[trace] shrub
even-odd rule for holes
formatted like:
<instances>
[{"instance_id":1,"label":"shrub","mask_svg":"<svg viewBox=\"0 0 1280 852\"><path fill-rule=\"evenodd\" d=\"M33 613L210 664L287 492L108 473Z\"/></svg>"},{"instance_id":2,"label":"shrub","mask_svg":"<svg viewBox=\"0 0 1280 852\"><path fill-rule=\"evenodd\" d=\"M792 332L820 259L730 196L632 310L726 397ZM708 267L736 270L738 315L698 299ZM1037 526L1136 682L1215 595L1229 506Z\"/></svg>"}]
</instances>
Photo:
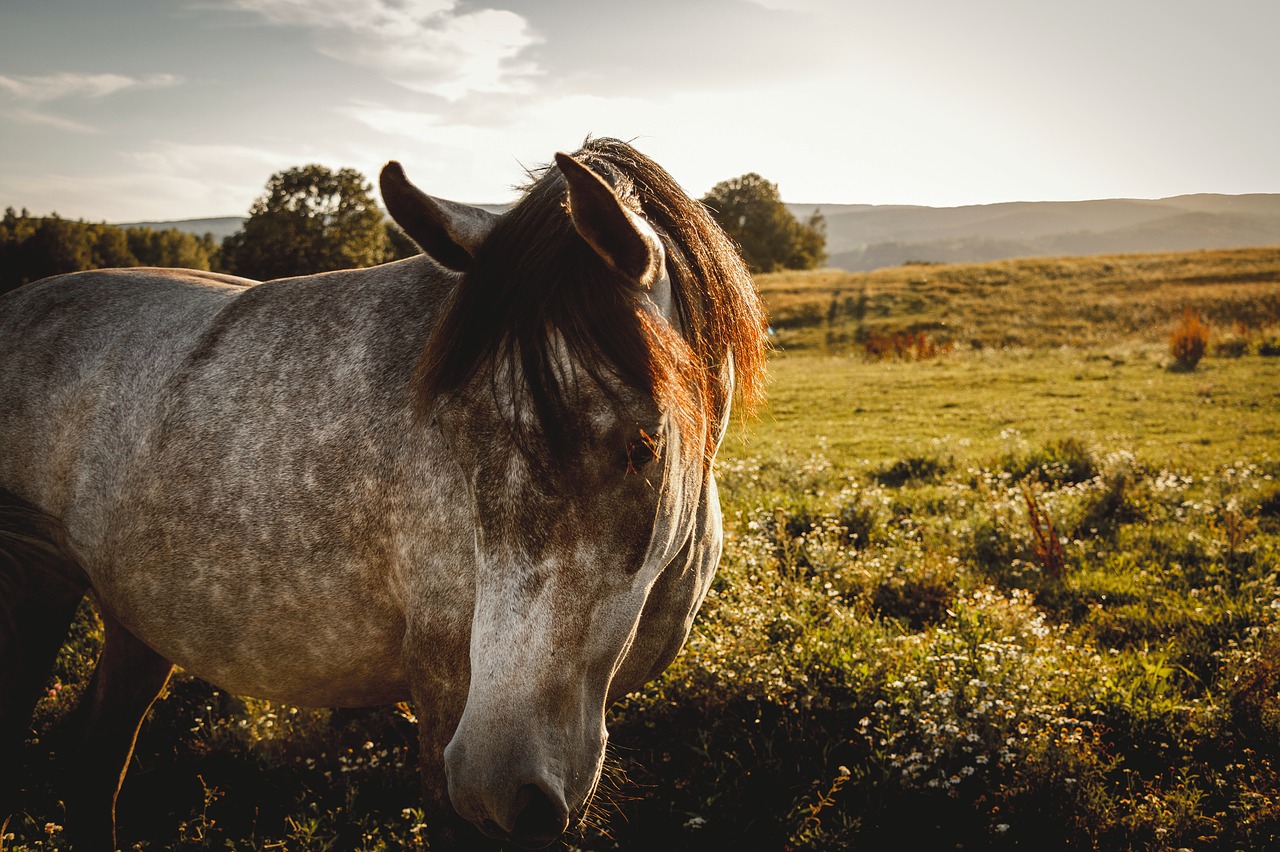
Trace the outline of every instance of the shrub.
<instances>
[{"instance_id":1,"label":"shrub","mask_svg":"<svg viewBox=\"0 0 1280 852\"><path fill-rule=\"evenodd\" d=\"M1280 518L1280 486L1274 486L1265 490L1259 500L1256 509L1257 514L1262 518L1266 519L1268 518L1273 519Z\"/></svg>"},{"instance_id":2,"label":"shrub","mask_svg":"<svg viewBox=\"0 0 1280 852\"><path fill-rule=\"evenodd\" d=\"M954 466L951 460L925 456L914 456L900 459L872 474L873 478L880 484L889 487L899 487L910 481L935 481Z\"/></svg>"},{"instance_id":3,"label":"shrub","mask_svg":"<svg viewBox=\"0 0 1280 852\"><path fill-rule=\"evenodd\" d=\"M885 500L878 492L847 488L841 492L835 516L843 531L843 540L845 544L853 544L860 548L866 546L881 534L886 523Z\"/></svg>"},{"instance_id":4,"label":"shrub","mask_svg":"<svg viewBox=\"0 0 1280 852\"><path fill-rule=\"evenodd\" d=\"M876 360L927 360L950 352L953 347L951 342L939 344L923 332L900 331L894 333L884 334L872 331L863 344L865 354L870 358Z\"/></svg>"},{"instance_id":5,"label":"shrub","mask_svg":"<svg viewBox=\"0 0 1280 852\"><path fill-rule=\"evenodd\" d=\"M1081 483L1089 481L1099 474L1099 466L1093 454L1079 439L1071 437L1052 441L1037 449L1024 454L1008 453L999 460L998 466L1010 473L1016 482L1033 475L1054 483Z\"/></svg>"},{"instance_id":6,"label":"shrub","mask_svg":"<svg viewBox=\"0 0 1280 852\"><path fill-rule=\"evenodd\" d=\"M1198 313L1188 306L1184 310L1182 319L1171 335L1171 350L1177 369L1188 371L1194 369L1206 351L1209 339L1209 327L1203 321Z\"/></svg>"},{"instance_id":7,"label":"shrub","mask_svg":"<svg viewBox=\"0 0 1280 852\"><path fill-rule=\"evenodd\" d=\"M914 565L884 578L872 592L871 605L879 616L898 620L914 632L943 620L958 591L957 567L954 563L943 560L934 560L920 565Z\"/></svg>"},{"instance_id":8,"label":"shrub","mask_svg":"<svg viewBox=\"0 0 1280 852\"><path fill-rule=\"evenodd\" d=\"M1280 752L1280 662L1275 653L1280 644L1273 634L1262 640L1261 647L1250 653L1238 651L1228 656L1222 678L1227 705L1231 711L1230 718L1244 740L1266 747L1274 753Z\"/></svg>"},{"instance_id":9,"label":"shrub","mask_svg":"<svg viewBox=\"0 0 1280 852\"><path fill-rule=\"evenodd\" d=\"M1098 480L1098 489L1090 491L1081 515L1073 526L1071 537L1077 538L1102 532L1114 534L1120 525L1139 519L1142 513L1132 494L1135 474L1128 466L1121 466L1102 475Z\"/></svg>"},{"instance_id":10,"label":"shrub","mask_svg":"<svg viewBox=\"0 0 1280 852\"><path fill-rule=\"evenodd\" d=\"M1243 336L1233 335L1215 341L1213 348L1214 356L1228 358L1238 358L1248 353L1250 345L1249 339Z\"/></svg>"},{"instance_id":11,"label":"shrub","mask_svg":"<svg viewBox=\"0 0 1280 852\"><path fill-rule=\"evenodd\" d=\"M780 306L771 312L769 318L771 325L776 328L793 328L817 325L824 320L824 312L821 304L814 302L802 302L800 303Z\"/></svg>"}]
</instances>

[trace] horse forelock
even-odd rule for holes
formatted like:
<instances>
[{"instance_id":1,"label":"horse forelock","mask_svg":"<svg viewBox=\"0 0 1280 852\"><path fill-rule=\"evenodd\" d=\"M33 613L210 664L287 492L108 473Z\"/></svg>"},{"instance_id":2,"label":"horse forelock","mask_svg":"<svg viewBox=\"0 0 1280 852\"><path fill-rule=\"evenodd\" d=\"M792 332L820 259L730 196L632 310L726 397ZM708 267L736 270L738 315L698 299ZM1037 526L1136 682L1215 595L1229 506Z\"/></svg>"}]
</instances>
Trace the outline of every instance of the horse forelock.
<instances>
[{"instance_id":1,"label":"horse forelock","mask_svg":"<svg viewBox=\"0 0 1280 852\"><path fill-rule=\"evenodd\" d=\"M554 165L531 173L532 182L519 202L499 220L465 274L460 277L419 361L416 377L422 412L430 411L435 400L478 379L498 382L497 364L518 365L518 380L505 390L533 407L545 441L554 456L569 451L574 416L573 383L567 380L561 357L566 357L593 376L608 393L610 376L650 396L672 417L683 435L705 435L705 440L681 442L693 453L701 446L707 461L714 452L715 430L706 427L728 407L733 389L725 386L726 362L731 360L741 412L749 415L763 398L765 349L764 314L753 285L736 249L699 203L689 198L664 169L625 143L610 139L591 139L574 155L611 184L623 203L640 213L671 243L667 258L680 333L645 309L641 291L610 268L576 232L566 210L566 183Z\"/></svg>"}]
</instances>

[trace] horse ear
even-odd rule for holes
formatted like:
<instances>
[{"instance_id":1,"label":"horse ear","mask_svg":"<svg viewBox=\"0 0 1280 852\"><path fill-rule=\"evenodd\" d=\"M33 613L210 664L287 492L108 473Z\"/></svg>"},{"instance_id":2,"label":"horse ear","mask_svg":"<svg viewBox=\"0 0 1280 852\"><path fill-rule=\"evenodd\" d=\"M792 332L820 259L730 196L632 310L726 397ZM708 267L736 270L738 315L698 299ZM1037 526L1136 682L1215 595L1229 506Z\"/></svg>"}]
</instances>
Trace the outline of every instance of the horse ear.
<instances>
[{"instance_id":1,"label":"horse ear","mask_svg":"<svg viewBox=\"0 0 1280 852\"><path fill-rule=\"evenodd\" d=\"M650 225L624 206L607 182L580 161L565 153L556 153L556 162L568 185L568 210L575 228L587 243L614 269L647 289L658 277L662 260L661 243Z\"/></svg>"},{"instance_id":2,"label":"horse ear","mask_svg":"<svg viewBox=\"0 0 1280 852\"><path fill-rule=\"evenodd\" d=\"M498 216L483 209L429 196L409 182L399 162L391 161L382 168L379 181L382 197L392 218L429 256L450 269L463 271L469 267L476 252L493 228Z\"/></svg>"}]
</instances>

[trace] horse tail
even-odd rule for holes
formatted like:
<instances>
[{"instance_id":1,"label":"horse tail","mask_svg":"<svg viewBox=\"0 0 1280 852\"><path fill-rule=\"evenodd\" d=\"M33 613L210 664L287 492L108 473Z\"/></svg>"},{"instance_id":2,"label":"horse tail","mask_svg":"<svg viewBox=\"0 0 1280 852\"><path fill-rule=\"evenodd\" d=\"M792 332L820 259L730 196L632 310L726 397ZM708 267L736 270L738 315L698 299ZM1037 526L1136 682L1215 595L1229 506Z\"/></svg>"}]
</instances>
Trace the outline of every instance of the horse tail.
<instances>
[{"instance_id":1,"label":"horse tail","mask_svg":"<svg viewBox=\"0 0 1280 852\"><path fill-rule=\"evenodd\" d=\"M0 765L15 768L33 711L78 606L88 587L87 578L76 562L67 555L60 542L65 540L58 520L7 490L0 489ZM17 772L0 772L0 822L10 812Z\"/></svg>"},{"instance_id":2,"label":"horse tail","mask_svg":"<svg viewBox=\"0 0 1280 852\"><path fill-rule=\"evenodd\" d=\"M67 561L58 542L62 525L56 518L5 489L0 488L0 636L7 636L16 616L13 610L31 581L28 575Z\"/></svg>"}]
</instances>

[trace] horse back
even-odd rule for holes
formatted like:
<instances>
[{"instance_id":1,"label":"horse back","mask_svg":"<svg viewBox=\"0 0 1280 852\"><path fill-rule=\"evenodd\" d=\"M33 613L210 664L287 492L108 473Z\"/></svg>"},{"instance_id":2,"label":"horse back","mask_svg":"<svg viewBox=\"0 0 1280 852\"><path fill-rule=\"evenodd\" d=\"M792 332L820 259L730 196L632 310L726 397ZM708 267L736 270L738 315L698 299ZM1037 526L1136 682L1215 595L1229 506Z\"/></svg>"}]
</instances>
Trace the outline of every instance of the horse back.
<instances>
[{"instance_id":1,"label":"horse back","mask_svg":"<svg viewBox=\"0 0 1280 852\"><path fill-rule=\"evenodd\" d=\"M153 419L160 393L224 306L245 291L248 281L196 271L146 269L94 271L54 277L22 287L0 298L0 454L0 486L52 515L63 519L87 491L114 484L139 447L147 423Z\"/></svg>"}]
</instances>

